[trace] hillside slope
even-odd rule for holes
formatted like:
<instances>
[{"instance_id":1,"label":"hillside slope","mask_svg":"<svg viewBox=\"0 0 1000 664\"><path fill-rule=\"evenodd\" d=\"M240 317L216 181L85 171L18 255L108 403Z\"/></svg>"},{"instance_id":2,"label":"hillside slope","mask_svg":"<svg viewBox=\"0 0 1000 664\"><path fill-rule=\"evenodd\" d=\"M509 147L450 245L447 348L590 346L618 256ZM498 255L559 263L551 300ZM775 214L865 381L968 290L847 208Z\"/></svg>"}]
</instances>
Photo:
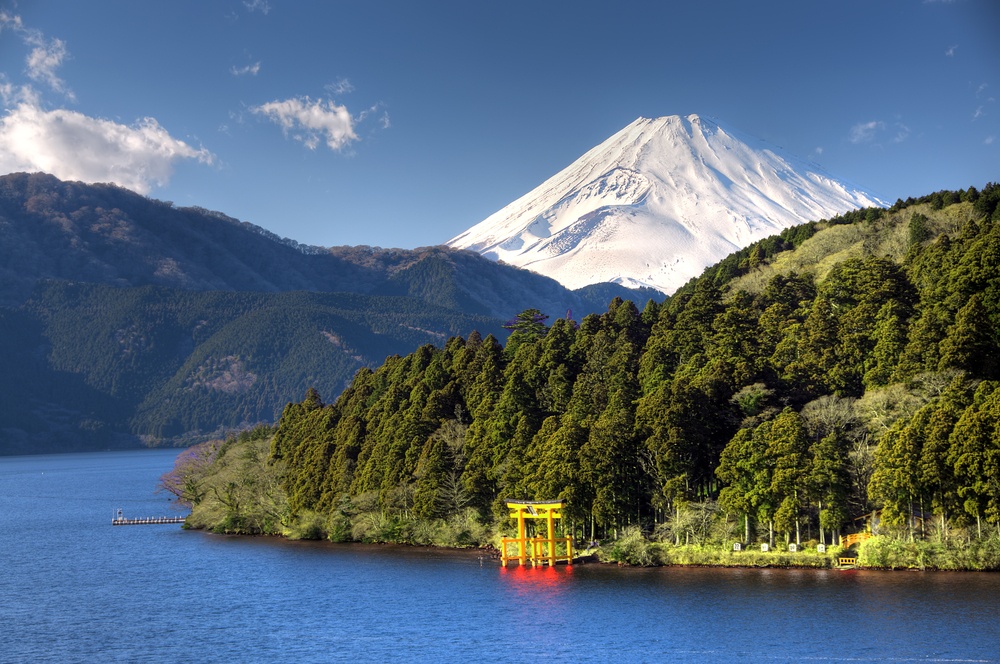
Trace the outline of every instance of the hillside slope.
<instances>
[{"instance_id":1,"label":"hillside slope","mask_svg":"<svg viewBox=\"0 0 1000 664\"><path fill-rule=\"evenodd\" d=\"M0 176L0 359L6 375L0 383L0 454L188 443L259 422L273 422L285 404L315 387L328 398L337 396L358 369L458 334L506 335L501 322L528 308L540 308L553 316L582 315L602 309L623 288L604 284L572 293L553 280L487 260L474 253L439 247L405 250L364 247L308 248L218 213L152 200L116 186L63 182L45 174Z\"/></svg>"},{"instance_id":2,"label":"hillside slope","mask_svg":"<svg viewBox=\"0 0 1000 664\"><path fill-rule=\"evenodd\" d=\"M427 537L427 523L467 524L470 505L483 518L506 522L508 498L567 501L563 514L578 538L610 538L636 525L670 542L712 543L729 554L734 543L824 542L880 509L878 529L911 543L921 537L959 552L995 539L1000 519L1000 260L1000 186L989 184L981 191L946 192L797 227L752 245L703 273L662 305L613 301L605 314L586 317L578 326L560 319L547 328L525 318L504 347L477 339L451 339L443 348L423 349L360 374L338 400L326 406L314 397L288 407L274 431L269 463L285 463L284 486L289 516L305 515L329 537ZM238 511L211 500L216 524L257 524L250 502ZM962 555L960 566L997 568L1000 562ZM875 552L870 564L887 567L892 551Z\"/></svg>"},{"instance_id":3,"label":"hillside slope","mask_svg":"<svg viewBox=\"0 0 1000 664\"><path fill-rule=\"evenodd\" d=\"M548 278L491 261L472 253L435 246L412 250L353 247L320 248L303 246L248 223L200 208L176 208L170 203L153 200L113 185L92 185L61 181L47 174L18 174L0 176L0 305L18 306L41 280L63 280L119 286L155 285L191 291L224 290L265 292L304 291L404 295L471 313L505 319L528 307L536 307L552 315L563 315L568 308L583 314L605 308L607 288L596 298L588 289L574 293ZM629 292L616 286L616 295Z\"/></svg>"},{"instance_id":4,"label":"hillside slope","mask_svg":"<svg viewBox=\"0 0 1000 664\"><path fill-rule=\"evenodd\" d=\"M0 309L0 362L5 368L5 379L0 382L0 454L43 452L193 442L257 423L275 421L286 403L299 399L310 386L331 397L338 395L361 367L380 364L389 355L408 353L422 344L443 343L449 336L480 330L483 335L504 333L496 319L465 314L404 297L313 293L191 292L152 286L133 288L51 282L39 287L21 310Z\"/></svg>"}]
</instances>

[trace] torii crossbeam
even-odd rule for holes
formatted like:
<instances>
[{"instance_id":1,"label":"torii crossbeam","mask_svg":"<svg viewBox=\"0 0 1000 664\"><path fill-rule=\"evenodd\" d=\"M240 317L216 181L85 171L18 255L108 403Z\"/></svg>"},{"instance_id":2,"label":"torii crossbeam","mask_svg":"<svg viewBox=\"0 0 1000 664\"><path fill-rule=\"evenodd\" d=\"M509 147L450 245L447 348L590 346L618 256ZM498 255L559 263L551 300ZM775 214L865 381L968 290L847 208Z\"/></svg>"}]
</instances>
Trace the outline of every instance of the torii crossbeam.
<instances>
[{"instance_id":1,"label":"torii crossbeam","mask_svg":"<svg viewBox=\"0 0 1000 664\"><path fill-rule=\"evenodd\" d=\"M572 537L555 538L554 520L563 518L560 511L564 506L564 501L518 501L510 500L505 503L511 511L510 516L518 520L518 538L501 538L501 561L504 566L515 557L508 555L508 544L517 544L517 559L520 565L526 565L528 558L527 543L531 543L530 559L534 565L544 564L555 565L557 560L565 560L568 564L572 564L573 553L572 546ZM530 539L526 537L525 519L546 519L548 538L539 535ZM557 554L556 544L565 544L565 554Z\"/></svg>"}]
</instances>

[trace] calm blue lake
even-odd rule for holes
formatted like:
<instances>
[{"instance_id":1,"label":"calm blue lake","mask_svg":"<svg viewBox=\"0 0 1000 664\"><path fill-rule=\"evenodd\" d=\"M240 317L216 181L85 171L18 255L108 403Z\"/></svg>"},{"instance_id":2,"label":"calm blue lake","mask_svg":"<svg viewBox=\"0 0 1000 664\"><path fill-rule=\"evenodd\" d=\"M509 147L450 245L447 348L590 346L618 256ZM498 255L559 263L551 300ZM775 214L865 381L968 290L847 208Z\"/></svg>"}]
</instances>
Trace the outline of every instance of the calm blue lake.
<instances>
[{"instance_id":1,"label":"calm blue lake","mask_svg":"<svg viewBox=\"0 0 1000 664\"><path fill-rule=\"evenodd\" d=\"M504 569L475 553L227 537L184 531L177 525L111 527L114 510L120 506L128 517L175 514L168 495L154 492L160 475L170 469L176 451L127 452L0 458L0 662L104 662L361 661L522 661L725 662L733 661L1000 662L1000 574L689 569L637 570L591 565L552 569Z\"/></svg>"}]
</instances>

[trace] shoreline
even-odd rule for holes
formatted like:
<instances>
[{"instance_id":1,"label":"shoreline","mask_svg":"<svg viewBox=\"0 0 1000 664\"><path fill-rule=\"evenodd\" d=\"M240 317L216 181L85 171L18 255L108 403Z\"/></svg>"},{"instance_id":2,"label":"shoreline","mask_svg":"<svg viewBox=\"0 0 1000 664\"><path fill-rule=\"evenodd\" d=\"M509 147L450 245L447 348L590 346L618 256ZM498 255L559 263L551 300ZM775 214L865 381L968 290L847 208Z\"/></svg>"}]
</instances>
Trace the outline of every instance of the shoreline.
<instances>
[{"instance_id":1,"label":"shoreline","mask_svg":"<svg viewBox=\"0 0 1000 664\"><path fill-rule=\"evenodd\" d=\"M718 555L757 557L759 562L690 562L672 561L638 565L612 559L603 559L599 548L583 556L575 556L572 566L593 566L637 570L668 569L721 569L725 570L772 569L853 572L925 572L998 573L1000 569L946 568L931 565L917 566L878 566L860 565L840 566L835 563L837 556L830 554L821 554L829 564L817 564L817 553L811 563L803 559L799 564L788 557L810 555L809 551L795 552L715 551ZM205 527L192 527L184 523L182 529L210 536L271 543L278 545L318 547L369 552L390 550L397 553L433 554L473 558L482 563L496 563L496 568L512 570L519 568L531 570L549 568L547 564L538 565L500 564L499 550L492 545L468 546L448 546L392 541L377 542L349 541L338 542L325 539L293 538L280 534L219 533ZM761 556L780 559L767 562ZM554 566L561 569L569 566L563 563ZM663 546L656 543L650 543L654 546Z\"/></svg>"}]
</instances>

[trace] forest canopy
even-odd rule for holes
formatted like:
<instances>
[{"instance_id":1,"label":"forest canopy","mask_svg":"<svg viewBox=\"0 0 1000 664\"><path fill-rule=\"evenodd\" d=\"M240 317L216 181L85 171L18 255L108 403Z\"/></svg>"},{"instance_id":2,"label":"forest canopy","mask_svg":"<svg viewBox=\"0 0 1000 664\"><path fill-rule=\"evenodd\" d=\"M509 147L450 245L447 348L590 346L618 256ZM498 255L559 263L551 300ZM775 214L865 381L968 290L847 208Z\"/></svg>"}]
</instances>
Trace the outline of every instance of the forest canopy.
<instances>
[{"instance_id":1,"label":"forest canopy","mask_svg":"<svg viewBox=\"0 0 1000 664\"><path fill-rule=\"evenodd\" d=\"M839 533L861 529L876 509L881 529L908 537L987 536L1000 530L1000 187L989 183L982 191L941 192L790 229L729 256L662 303L613 300L604 314L549 321L531 309L512 319L506 349L492 336L451 337L441 348L429 345L357 373L350 387L329 405L314 391L287 407L269 439L265 463L279 468L286 523L313 514L330 524L366 508L388 518L444 520L476 514L480 523L505 522L504 499L564 499L571 529L580 537L602 538L633 527L676 542L705 538L712 522L716 540L833 542ZM698 525L693 513L709 515Z\"/></svg>"}]
</instances>

